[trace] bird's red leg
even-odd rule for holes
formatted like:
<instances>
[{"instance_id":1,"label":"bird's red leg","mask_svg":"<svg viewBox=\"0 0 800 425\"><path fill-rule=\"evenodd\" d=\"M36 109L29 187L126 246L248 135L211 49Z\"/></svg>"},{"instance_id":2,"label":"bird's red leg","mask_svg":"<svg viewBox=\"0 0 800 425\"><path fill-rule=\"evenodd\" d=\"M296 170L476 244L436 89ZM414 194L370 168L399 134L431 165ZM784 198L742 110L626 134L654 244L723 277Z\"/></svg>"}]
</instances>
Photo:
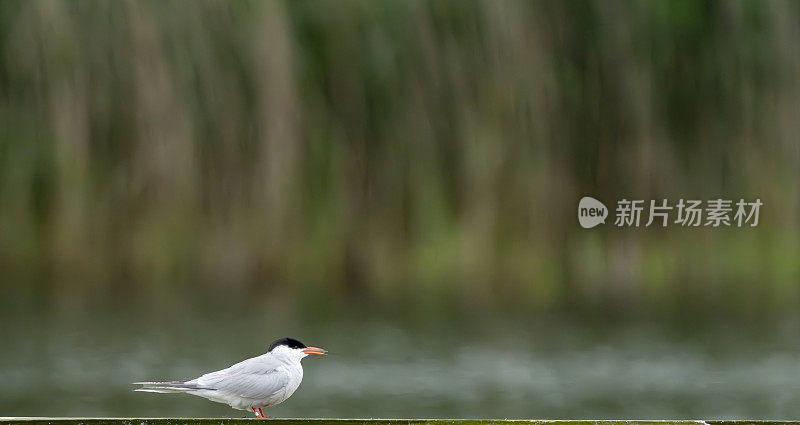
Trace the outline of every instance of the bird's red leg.
<instances>
[{"instance_id":1,"label":"bird's red leg","mask_svg":"<svg viewBox=\"0 0 800 425\"><path fill-rule=\"evenodd\" d=\"M251 409L254 413L256 416L256 418L263 419L274 419L276 418L270 417L265 417L261 408L256 409L255 407L251 407Z\"/></svg>"}]
</instances>

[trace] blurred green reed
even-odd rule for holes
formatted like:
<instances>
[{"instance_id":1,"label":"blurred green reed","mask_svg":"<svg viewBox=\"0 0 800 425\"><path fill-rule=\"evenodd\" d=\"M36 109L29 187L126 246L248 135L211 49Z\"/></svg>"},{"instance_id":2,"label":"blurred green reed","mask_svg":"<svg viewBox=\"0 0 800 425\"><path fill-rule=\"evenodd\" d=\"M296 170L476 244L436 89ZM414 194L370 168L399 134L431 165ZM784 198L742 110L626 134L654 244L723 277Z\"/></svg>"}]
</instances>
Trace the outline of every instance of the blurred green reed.
<instances>
[{"instance_id":1,"label":"blurred green reed","mask_svg":"<svg viewBox=\"0 0 800 425\"><path fill-rule=\"evenodd\" d=\"M3 308L98 303L121 298L128 302L173 304L192 297L233 300L273 293L285 303L307 298L387 305L398 303L418 309L497 307L525 312L619 310L654 315L704 311L760 314L800 307L800 130L800 4L792 1L255 1L4 1L0 2L0 285ZM612 206L617 199L762 198L761 224L755 229L619 229L608 225L582 230L576 220L577 201L588 194Z\"/></svg>"}]
</instances>

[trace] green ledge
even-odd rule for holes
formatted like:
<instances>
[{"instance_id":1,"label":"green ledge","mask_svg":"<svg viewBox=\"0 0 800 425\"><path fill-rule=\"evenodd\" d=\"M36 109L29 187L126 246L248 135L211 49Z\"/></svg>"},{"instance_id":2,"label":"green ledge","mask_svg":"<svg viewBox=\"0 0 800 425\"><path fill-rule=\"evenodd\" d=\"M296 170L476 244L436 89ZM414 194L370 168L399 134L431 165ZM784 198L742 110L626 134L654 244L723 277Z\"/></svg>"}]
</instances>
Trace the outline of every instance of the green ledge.
<instances>
[{"instance_id":1,"label":"green ledge","mask_svg":"<svg viewBox=\"0 0 800 425\"><path fill-rule=\"evenodd\" d=\"M509 420L505 419L491 420L457 419L294 419L271 419L267 421L278 422L282 425L488 425L499 424L522 425L702 425L771 425L800 425L800 421L736 421L714 420L707 421L695 420L595 420ZM251 425L255 422L266 421L262 419L192 418L65 418L7 417L0 419L0 425L136 425Z\"/></svg>"}]
</instances>

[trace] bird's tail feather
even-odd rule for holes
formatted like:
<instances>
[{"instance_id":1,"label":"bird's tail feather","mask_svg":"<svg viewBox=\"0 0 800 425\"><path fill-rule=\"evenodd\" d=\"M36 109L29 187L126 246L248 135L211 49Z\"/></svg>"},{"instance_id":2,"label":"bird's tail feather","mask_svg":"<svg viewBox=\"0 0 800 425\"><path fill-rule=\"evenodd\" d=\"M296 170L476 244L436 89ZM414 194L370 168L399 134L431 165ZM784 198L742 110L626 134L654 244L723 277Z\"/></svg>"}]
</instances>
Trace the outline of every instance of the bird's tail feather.
<instances>
[{"instance_id":1,"label":"bird's tail feather","mask_svg":"<svg viewBox=\"0 0 800 425\"><path fill-rule=\"evenodd\" d=\"M134 390L135 391L159 393L180 393L193 391L202 389L206 389L197 385L197 384L186 381L171 381L167 382L137 382L132 384L136 385L140 385L141 387Z\"/></svg>"}]
</instances>

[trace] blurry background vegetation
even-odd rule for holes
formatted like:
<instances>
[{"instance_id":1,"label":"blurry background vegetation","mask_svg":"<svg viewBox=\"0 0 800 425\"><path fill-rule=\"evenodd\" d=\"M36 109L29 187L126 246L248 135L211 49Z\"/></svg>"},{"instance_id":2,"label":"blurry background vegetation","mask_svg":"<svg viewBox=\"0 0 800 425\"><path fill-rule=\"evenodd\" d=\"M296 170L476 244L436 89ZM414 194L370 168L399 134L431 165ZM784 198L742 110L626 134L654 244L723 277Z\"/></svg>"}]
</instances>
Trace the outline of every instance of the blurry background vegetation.
<instances>
[{"instance_id":1,"label":"blurry background vegetation","mask_svg":"<svg viewBox=\"0 0 800 425\"><path fill-rule=\"evenodd\" d=\"M212 1L4 1L0 1L0 314L0 414L57 415L230 415L227 407L185 397L148 397L130 392L130 381L188 378L262 352L272 338L290 335L340 354L309 365L304 388L274 416L673 417L796 418L800 412L800 322L796 322L800 296L800 3L793 1ZM762 199L760 223L757 228L616 228L610 223L587 231L576 220L577 201L589 194L612 208L618 199ZM642 324L674 321L692 329L712 321L718 324L696 335L672 334ZM769 324L749 335L729 326L733 322ZM604 316L621 325L597 325ZM40 405L46 391L52 404Z\"/></svg>"},{"instance_id":2,"label":"blurry background vegetation","mask_svg":"<svg viewBox=\"0 0 800 425\"><path fill-rule=\"evenodd\" d=\"M626 311L658 315L688 308L769 311L800 306L800 143L799 4L789 1L682 1L194 2L3 1L0 5L0 263L4 309L34 304L69 309L114 299L160 305L279 296L282 304L308 298L420 309L494 307L522 311ZM613 205L617 199L742 198L763 200L761 223L756 229L620 229L607 225L587 232L576 224L576 202L587 194Z\"/></svg>"}]
</instances>

